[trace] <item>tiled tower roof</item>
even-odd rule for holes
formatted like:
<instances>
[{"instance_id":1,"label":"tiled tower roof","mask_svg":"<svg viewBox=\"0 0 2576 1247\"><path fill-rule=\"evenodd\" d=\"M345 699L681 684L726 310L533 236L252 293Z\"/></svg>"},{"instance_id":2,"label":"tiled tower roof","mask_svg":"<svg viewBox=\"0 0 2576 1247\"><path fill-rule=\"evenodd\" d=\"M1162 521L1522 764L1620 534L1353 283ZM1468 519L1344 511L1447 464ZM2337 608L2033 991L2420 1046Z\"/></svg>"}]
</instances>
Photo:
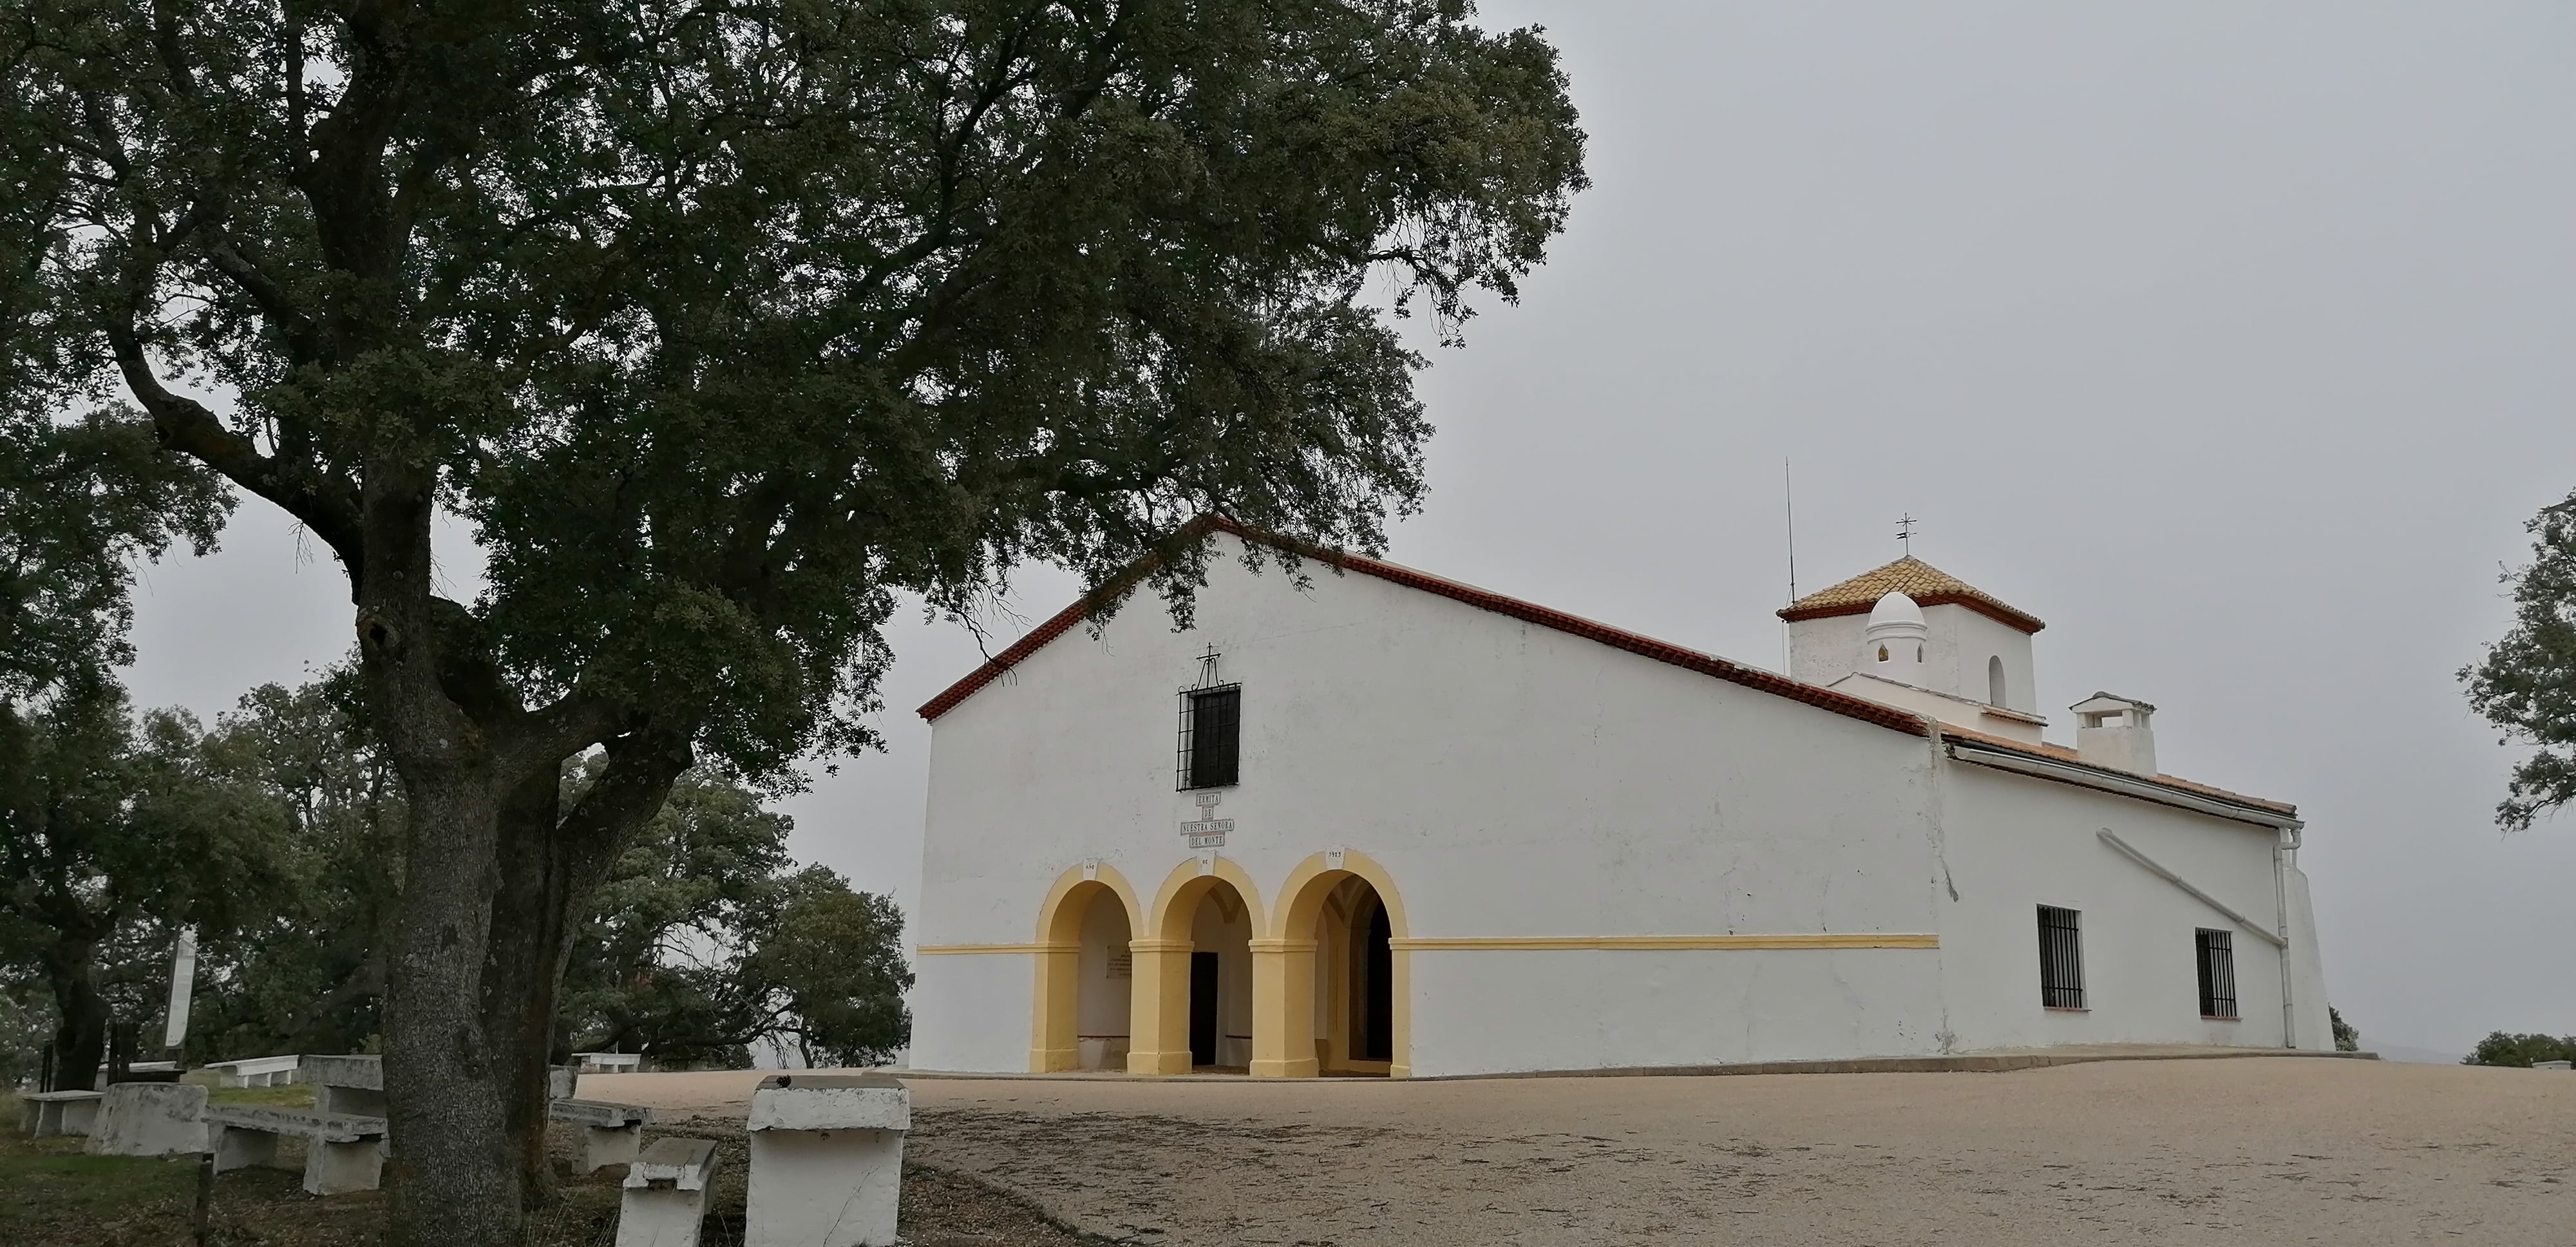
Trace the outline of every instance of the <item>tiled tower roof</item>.
<instances>
[{"instance_id":1,"label":"tiled tower roof","mask_svg":"<svg viewBox=\"0 0 2576 1247\"><path fill-rule=\"evenodd\" d=\"M1868 613L1879 599L1891 592L1903 592L1924 607L1948 604L1964 606L2029 634L2044 628L2044 622L1910 555L1805 596L1778 612L1782 619L1792 621Z\"/></svg>"}]
</instances>

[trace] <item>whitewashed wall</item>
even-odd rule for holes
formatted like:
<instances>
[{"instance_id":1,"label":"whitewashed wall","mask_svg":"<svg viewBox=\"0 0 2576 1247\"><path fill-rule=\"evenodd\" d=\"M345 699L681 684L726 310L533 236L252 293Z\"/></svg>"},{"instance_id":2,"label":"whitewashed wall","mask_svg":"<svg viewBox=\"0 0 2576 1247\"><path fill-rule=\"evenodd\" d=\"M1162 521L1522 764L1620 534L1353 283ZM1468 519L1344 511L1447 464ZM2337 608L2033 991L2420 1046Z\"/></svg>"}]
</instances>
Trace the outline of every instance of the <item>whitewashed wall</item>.
<instances>
[{"instance_id":1,"label":"whitewashed wall","mask_svg":"<svg viewBox=\"0 0 2576 1247\"><path fill-rule=\"evenodd\" d=\"M1945 770L1944 817L1947 856L1960 898L1942 907L1943 986L1957 1048L1966 1049L2104 1043L2194 1043L2270 1047L2283 1043L2281 958L2273 946L2101 842L2097 833L2106 827L2141 852L2267 929L2275 929L2279 913L2272 866L2275 830L1975 765L1956 763ZM2087 1012L2051 1012L2041 1006L2036 907L2043 904L2082 911ZM2194 932L2203 927L2232 930L2240 1020L2214 1023L2200 1017ZM2299 1047L2331 1048L2318 1000L2315 1025L2299 1021ZM2293 906L2293 946L2313 949L2313 925Z\"/></svg>"},{"instance_id":2,"label":"whitewashed wall","mask_svg":"<svg viewBox=\"0 0 2576 1247\"><path fill-rule=\"evenodd\" d=\"M1924 740L1374 578L1310 566L1303 590L1274 568L1255 576L1229 561L1213 569L1193 631L1179 634L1151 596L1135 599L1097 637L1077 629L951 710L934 725L919 939L925 945L1030 941L1047 888L1066 869L1095 858L1130 880L1147 906L1166 875L1192 858L1177 827L1199 812L1173 776L1178 690L1195 683L1206 647L1243 691L1243 779L1215 813L1236 823L1223 855L1252 874L1265 935L1285 877L1307 855L1339 847L1364 851L1392 872L1415 938L1940 932L1944 950L1414 951L1411 1066L1416 1075L1921 1053L1963 1047L2168 1033L2127 1008L2099 1013L2089 1034L2056 1038L2038 1028L2033 895L2056 869L2107 897L2171 890L2127 862L2015 861L2016 845L2065 820L2016 810L1994 781L1952 782L1950 817L2008 824L1950 867L1964 899L1950 906L1932 849L1930 750ZM913 1059L923 1069L1021 1070L1027 1062L1031 969L1025 955L921 957ZM2265 958L2239 948L2244 994L2257 999Z\"/></svg>"}]
</instances>

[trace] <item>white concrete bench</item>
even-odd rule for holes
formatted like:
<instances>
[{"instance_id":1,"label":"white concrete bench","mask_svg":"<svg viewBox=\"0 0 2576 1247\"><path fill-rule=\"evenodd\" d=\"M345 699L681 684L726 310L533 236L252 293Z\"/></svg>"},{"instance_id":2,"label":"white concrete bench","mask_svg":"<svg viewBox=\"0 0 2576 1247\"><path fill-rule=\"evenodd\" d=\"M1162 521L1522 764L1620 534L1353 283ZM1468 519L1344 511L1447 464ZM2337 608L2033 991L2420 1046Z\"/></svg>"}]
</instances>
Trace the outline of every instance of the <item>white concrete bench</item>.
<instances>
[{"instance_id":1,"label":"white concrete bench","mask_svg":"<svg viewBox=\"0 0 2576 1247\"><path fill-rule=\"evenodd\" d=\"M615 1247L697 1247L707 1193L719 1163L713 1140L686 1138L662 1138L644 1150L630 1167L624 1181Z\"/></svg>"},{"instance_id":2,"label":"white concrete bench","mask_svg":"<svg viewBox=\"0 0 2576 1247\"><path fill-rule=\"evenodd\" d=\"M208 1129L202 1118L208 1090L200 1085L171 1082L125 1082L111 1085L101 1101L97 1119L83 1148L87 1154L155 1158L207 1152Z\"/></svg>"},{"instance_id":3,"label":"white concrete bench","mask_svg":"<svg viewBox=\"0 0 2576 1247\"><path fill-rule=\"evenodd\" d=\"M579 1165L582 1172L594 1172L609 1165L634 1163L642 1150L643 1129L652 1115L647 1107L568 1098L551 1100L548 1111L551 1118L583 1127L583 1141Z\"/></svg>"},{"instance_id":4,"label":"white concrete bench","mask_svg":"<svg viewBox=\"0 0 2576 1247\"><path fill-rule=\"evenodd\" d=\"M38 1138L61 1135L88 1136L94 1128L104 1093L96 1090L67 1090L24 1094L20 1097L22 1130L31 1137Z\"/></svg>"},{"instance_id":5,"label":"white concrete bench","mask_svg":"<svg viewBox=\"0 0 2576 1247\"><path fill-rule=\"evenodd\" d=\"M2576 1062L2565 1060L2533 1062L2531 1068L2547 1070L2569 1070L2576 1067Z\"/></svg>"},{"instance_id":6,"label":"white concrete bench","mask_svg":"<svg viewBox=\"0 0 2576 1247\"><path fill-rule=\"evenodd\" d=\"M203 1067L218 1074L221 1086L228 1088L261 1087L287 1085L295 1082L300 1060L300 1055L291 1054L211 1063Z\"/></svg>"},{"instance_id":7,"label":"white concrete bench","mask_svg":"<svg viewBox=\"0 0 2576 1247\"><path fill-rule=\"evenodd\" d=\"M744 1247L885 1247L896 1242L903 1144L909 1125L909 1092L889 1076L784 1074L765 1078L755 1092L747 1124L751 1137Z\"/></svg>"},{"instance_id":8,"label":"white concrete bench","mask_svg":"<svg viewBox=\"0 0 2576 1247\"><path fill-rule=\"evenodd\" d=\"M641 1054L591 1052L572 1054L581 1073L627 1073L640 1072Z\"/></svg>"},{"instance_id":9,"label":"white concrete bench","mask_svg":"<svg viewBox=\"0 0 2576 1247\"><path fill-rule=\"evenodd\" d=\"M386 1122L380 1117L261 1106L213 1105L204 1111L217 1173L255 1165L279 1169L278 1139L290 1136L305 1140L304 1189L310 1194L325 1195L377 1189L380 1183Z\"/></svg>"},{"instance_id":10,"label":"white concrete bench","mask_svg":"<svg viewBox=\"0 0 2576 1247\"><path fill-rule=\"evenodd\" d=\"M300 1056L296 1080L316 1087L316 1109L325 1113L371 1117L386 1116L381 1056L363 1054L322 1055L308 1054Z\"/></svg>"}]
</instances>

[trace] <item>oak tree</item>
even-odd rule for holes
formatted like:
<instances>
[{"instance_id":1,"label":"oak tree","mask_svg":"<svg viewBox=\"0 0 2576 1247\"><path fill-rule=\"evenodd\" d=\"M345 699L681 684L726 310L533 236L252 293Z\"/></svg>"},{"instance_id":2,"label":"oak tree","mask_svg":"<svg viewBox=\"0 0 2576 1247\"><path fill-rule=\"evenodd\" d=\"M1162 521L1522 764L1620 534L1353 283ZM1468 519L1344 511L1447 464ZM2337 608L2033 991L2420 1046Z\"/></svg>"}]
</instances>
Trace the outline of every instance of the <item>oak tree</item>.
<instances>
[{"instance_id":1,"label":"oak tree","mask_svg":"<svg viewBox=\"0 0 2576 1247\"><path fill-rule=\"evenodd\" d=\"M2529 748L2512 770L2506 797L2496 809L2496 821L2507 830L2527 830L2540 816L2576 800L2576 494L2539 512L2526 526L2533 538L2532 562L2505 575L2514 603L2514 625L2480 660L2461 671L2473 709L2504 733L2501 743Z\"/></svg>"},{"instance_id":2,"label":"oak tree","mask_svg":"<svg viewBox=\"0 0 2576 1247\"><path fill-rule=\"evenodd\" d=\"M1481 295L1511 299L1582 185L1581 138L1554 53L1538 32L1480 29L1459 0L879 0L24 0L0 20L0 306L19 318L12 401L69 403L117 393L148 411L162 444L295 518L347 571L369 723L406 791L405 880L384 953L394 1241L497 1245L516 1239L542 1158L543 1060L571 935L587 896L678 777L703 758L754 777L863 742L899 593L963 610L1032 558L1093 577L1159 552L1159 587L1185 592L1201 554L1173 536L1187 517L1215 511L1325 545L1371 549L1421 494L1425 423L1395 316L1424 311L1451 337ZM461 518L489 563L480 593L458 594L441 578L442 512ZM599 779L563 801L562 768L595 752Z\"/></svg>"}]
</instances>

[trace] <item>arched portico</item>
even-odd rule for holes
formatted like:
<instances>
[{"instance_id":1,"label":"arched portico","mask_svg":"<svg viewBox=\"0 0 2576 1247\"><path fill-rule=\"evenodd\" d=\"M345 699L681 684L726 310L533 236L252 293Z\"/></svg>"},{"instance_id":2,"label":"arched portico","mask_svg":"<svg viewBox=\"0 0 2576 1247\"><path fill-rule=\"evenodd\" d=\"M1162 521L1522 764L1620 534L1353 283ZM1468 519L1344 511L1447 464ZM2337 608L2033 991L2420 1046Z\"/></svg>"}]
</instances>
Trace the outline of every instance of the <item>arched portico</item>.
<instances>
[{"instance_id":1,"label":"arched portico","mask_svg":"<svg viewBox=\"0 0 2576 1247\"><path fill-rule=\"evenodd\" d=\"M1318 1039L1333 1053L1337 1070L1372 1070L1377 1062L1353 1056L1366 1035L1371 998L1385 1011L1386 1071L1392 1078L1409 1076L1409 958L1402 942L1410 935L1401 897L1389 872L1365 854L1352 849L1316 853L1297 865L1281 888L1272 928L1265 938L1254 941L1255 1034L1251 1073L1257 1076L1304 1077L1321 1073ZM1382 991L1370 991L1369 975L1383 973ZM1373 967L1368 954L1383 939L1384 949ZM1319 968L1319 951L1329 960Z\"/></svg>"},{"instance_id":2,"label":"arched portico","mask_svg":"<svg viewBox=\"0 0 2576 1247\"><path fill-rule=\"evenodd\" d=\"M1193 1069L1192 1004L1195 995L1206 995L1205 966L1195 985L1192 953L1201 951L1198 940L1212 919L1237 933L1255 954L1249 987L1254 1050L1258 1049L1260 1018L1258 936L1264 929L1259 889L1247 872L1227 858L1193 858L1175 868L1162 884L1151 909L1152 924L1131 941L1134 970L1128 1071L1143 1074L1184 1074ZM1215 1002L1201 1001L1203 1011Z\"/></svg>"},{"instance_id":3,"label":"arched portico","mask_svg":"<svg viewBox=\"0 0 2576 1247\"><path fill-rule=\"evenodd\" d=\"M1120 987L1134 981L1114 978L1116 959L1145 920L1134 889L1113 866L1088 862L1067 870L1057 879L1041 906L1037 925L1029 1071L1043 1073L1080 1068L1085 1015L1093 1015L1098 1025L1128 1028L1133 1005L1114 999ZM1133 1046L1132 1029L1123 1037ZM1105 1041L1114 1037L1105 1033L1094 1036Z\"/></svg>"}]
</instances>

